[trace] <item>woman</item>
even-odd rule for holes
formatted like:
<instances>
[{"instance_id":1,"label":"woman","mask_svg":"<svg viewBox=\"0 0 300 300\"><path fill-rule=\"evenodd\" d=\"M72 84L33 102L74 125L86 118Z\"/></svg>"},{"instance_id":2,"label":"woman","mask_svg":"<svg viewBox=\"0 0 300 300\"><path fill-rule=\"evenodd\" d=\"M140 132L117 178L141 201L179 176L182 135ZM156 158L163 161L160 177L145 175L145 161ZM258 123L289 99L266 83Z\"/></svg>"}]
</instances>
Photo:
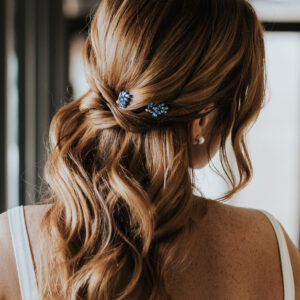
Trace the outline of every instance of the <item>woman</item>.
<instances>
[{"instance_id":1,"label":"woman","mask_svg":"<svg viewBox=\"0 0 300 300\"><path fill-rule=\"evenodd\" d=\"M273 216L258 210L234 207L221 202L229 198L249 182L252 172L251 164L244 140L246 130L256 119L263 105L265 79L263 30L252 7L246 0L175 0L169 1L147 0L102 0L93 20L83 53L87 78L90 89L84 96L62 107L52 120L50 131L50 151L45 170L45 177L49 185L49 195L42 205L26 206L17 208L1 215L1 299L208 299L300 299L300 259L298 250ZM188 170L201 168L208 163L218 150L232 189L217 202L193 195L194 177ZM225 149L226 139L230 139L238 170L236 179L228 161ZM29 238L28 244L25 222Z\"/></svg>"}]
</instances>

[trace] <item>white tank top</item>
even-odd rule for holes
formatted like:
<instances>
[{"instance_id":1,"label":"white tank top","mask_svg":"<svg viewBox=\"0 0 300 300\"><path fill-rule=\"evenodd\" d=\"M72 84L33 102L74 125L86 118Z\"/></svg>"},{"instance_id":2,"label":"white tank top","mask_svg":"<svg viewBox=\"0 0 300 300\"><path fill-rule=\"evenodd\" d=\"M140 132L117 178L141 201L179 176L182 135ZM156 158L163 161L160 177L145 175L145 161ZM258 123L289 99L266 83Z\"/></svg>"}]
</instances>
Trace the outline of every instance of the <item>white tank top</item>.
<instances>
[{"instance_id":1,"label":"white tank top","mask_svg":"<svg viewBox=\"0 0 300 300\"><path fill-rule=\"evenodd\" d=\"M19 206L8 210L8 215L11 234L17 269L22 300L38 300L38 293L34 269L32 256L27 232L25 222L23 206ZM293 273L286 241L282 230L279 224L273 215L263 210L259 210L267 216L273 226L274 230L276 234L279 247L282 270L284 291L284 300L295 300L295 294Z\"/></svg>"}]
</instances>

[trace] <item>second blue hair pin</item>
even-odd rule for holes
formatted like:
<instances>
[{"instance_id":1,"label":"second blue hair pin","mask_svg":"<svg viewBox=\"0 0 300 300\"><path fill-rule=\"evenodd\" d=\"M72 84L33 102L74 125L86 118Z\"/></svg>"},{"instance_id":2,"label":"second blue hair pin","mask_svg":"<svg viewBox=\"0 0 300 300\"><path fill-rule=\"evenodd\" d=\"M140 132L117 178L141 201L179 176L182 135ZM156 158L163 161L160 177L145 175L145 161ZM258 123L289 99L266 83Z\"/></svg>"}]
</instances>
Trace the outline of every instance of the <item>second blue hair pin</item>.
<instances>
[{"instance_id":1,"label":"second blue hair pin","mask_svg":"<svg viewBox=\"0 0 300 300\"><path fill-rule=\"evenodd\" d=\"M153 117L158 117L158 115L167 114L169 107L164 104L165 103L156 102L155 103L149 104L145 110L146 111L152 114Z\"/></svg>"}]
</instances>

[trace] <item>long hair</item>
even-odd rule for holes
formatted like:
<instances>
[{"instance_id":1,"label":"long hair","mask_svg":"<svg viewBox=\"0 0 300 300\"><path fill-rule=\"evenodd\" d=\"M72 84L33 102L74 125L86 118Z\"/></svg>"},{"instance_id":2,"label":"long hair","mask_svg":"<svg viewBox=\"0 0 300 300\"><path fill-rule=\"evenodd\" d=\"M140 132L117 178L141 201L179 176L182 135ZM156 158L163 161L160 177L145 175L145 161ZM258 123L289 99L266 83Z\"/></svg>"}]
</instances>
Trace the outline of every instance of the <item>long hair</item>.
<instances>
[{"instance_id":1,"label":"long hair","mask_svg":"<svg viewBox=\"0 0 300 300\"><path fill-rule=\"evenodd\" d=\"M220 156L225 173L232 184L232 189L221 198L225 200L248 183L252 174L251 163L244 139L247 128L255 121L263 105L265 86L265 56L262 26L250 4L243 0L172 0L168 1L146 0L102 0L91 24L91 28L83 49L83 56L87 80L90 88L86 94L62 107L56 114L51 122L49 155L45 168L45 178L49 187L49 196L44 202L52 204L43 219L41 230L38 271L38 286L41 299L96 300L124 299L138 294L140 299L170 299L165 280L168 267L176 262L178 246L193 226L191 216L195 203L193 195L194 177L189 172L193 165L190 133L192 121L204 115L199 113L208 107L217 113L207 146L208 151L213 140L220 135ZM155 118L144 109L152 102L165 102L169 108L167 115ZM225 140L230 136L238 171L237 179L227 159ZM127 108L121 108L115 103L122 88L133 96ZM51 249L43 247L45 236L51 241Z\"/></svg>"}]
</instances>

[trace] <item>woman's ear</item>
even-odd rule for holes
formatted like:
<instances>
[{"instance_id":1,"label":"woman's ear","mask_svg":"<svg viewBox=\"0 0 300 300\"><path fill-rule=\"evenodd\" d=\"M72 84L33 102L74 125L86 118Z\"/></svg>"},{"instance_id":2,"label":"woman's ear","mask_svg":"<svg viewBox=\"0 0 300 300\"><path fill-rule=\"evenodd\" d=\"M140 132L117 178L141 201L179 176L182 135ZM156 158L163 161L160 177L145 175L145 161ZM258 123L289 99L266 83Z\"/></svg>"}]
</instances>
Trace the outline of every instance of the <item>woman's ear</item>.
<instances>
[{"instance_id":1,"label":"woman's ear","mask_svg":"<svg viewBox=\"0 0 300 300\"><path fill-rule=\"evenodd\" d=\"M208 126L210 122L213 117L213 112L210 112L210 113L206 115L199 118L193 120L192 127L192 131L191 133L193 144L197 144L197 139L200 137L205 137L207 133ZM202 114L210 110L208 108L201 111Z\"/></svg>"},{"instance_id":2,"label":"woman's ear","mask_svg":"<svg viewBox=\"0 0 300 300\"><path fill-rule=\"evenodd\" d=\"M206 115L198 119L199 121L199 125L202 129L206 127L209 122L210 118L210 115L212 114L207 114L209 115Z\"/></svg>"}]
</instances>

